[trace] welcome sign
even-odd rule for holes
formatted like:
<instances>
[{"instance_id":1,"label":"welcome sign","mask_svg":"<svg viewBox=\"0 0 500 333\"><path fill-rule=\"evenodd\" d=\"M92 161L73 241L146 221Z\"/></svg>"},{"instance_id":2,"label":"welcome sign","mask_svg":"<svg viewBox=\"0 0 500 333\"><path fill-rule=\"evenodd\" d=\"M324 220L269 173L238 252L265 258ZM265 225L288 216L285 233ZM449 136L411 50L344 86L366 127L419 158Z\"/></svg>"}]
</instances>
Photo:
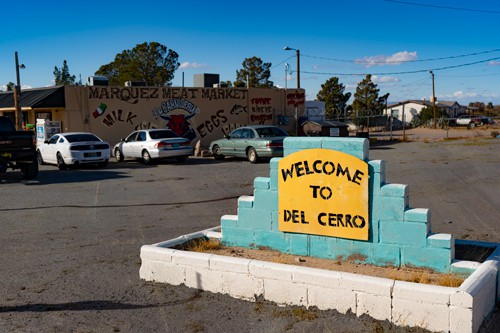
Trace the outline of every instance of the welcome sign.
<instances>
[{"instance_id":1,"label":"welcome sign","mask_svg":"<svg viewBox=\"0 0 500 333\"><path fill-rule=\"evenodd\" d=\"M289 155L281 159L278 164L279 220L279 231L329 236L362 240L368 240L369 220L368 212L369 174L367 163L351 155L338 151L326 149L311 149L300 151Z\"/></svg>"}]
</instances>

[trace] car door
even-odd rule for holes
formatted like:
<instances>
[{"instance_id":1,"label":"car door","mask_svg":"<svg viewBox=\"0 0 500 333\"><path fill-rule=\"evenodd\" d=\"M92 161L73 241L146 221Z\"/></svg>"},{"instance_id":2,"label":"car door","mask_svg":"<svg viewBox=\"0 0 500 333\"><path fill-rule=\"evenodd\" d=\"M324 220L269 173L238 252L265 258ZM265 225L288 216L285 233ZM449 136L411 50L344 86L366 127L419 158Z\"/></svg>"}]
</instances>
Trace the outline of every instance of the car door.
<instances>
[{"instance_id":1,"label":"car door","mask_svg":"<svg viewBox=\"0 0 500 333\"><path fill-rule=\"evenodd\" d=\"M138 131L131 133L124 141L121 146L122 154L125 158L134 158L139 157L134 154L134 149L137 144L136 139L137 139Z\"/></svg>"},{"instance_id":2,"label":"car door","mask_svg":"<svg viewBox=\"0 0 500 333\"><path fill-rule=\"evenodd\" d=\"M45 163L56 163L57 159L56 160L57 148L57 143L61 137L60 135L56 134L55 134L45 143L43 145L43 149L41 146L42 157Z\"/></svg>"},{"instance_id":3,"label":"car door","mask_svg":"<svg viewBox=\"0 0 500 333\"><path fill-rule=\"evenodd\" d=\"M248 128L244 128L241 132L241 137L236 141L235 148L235 154L238 156L242 157L246 157L247 153L246 151L248 146L253 146L254 144L253 140L255 137L253 130Z\"/></svg>"},{"instance_id":4,"label":"car door","mask_svg":"<svg viewBox=\"0 0 500 333\"><path fill-rule=\"evenodd\" d=\"M233 131L230 135L228 139L226 140L221 148L222 154L232 156L236 156L237 152L236 146L237 147L240 143L241 138L243 130L243 129L240 128Z\"/></svg>"}]
</instances>

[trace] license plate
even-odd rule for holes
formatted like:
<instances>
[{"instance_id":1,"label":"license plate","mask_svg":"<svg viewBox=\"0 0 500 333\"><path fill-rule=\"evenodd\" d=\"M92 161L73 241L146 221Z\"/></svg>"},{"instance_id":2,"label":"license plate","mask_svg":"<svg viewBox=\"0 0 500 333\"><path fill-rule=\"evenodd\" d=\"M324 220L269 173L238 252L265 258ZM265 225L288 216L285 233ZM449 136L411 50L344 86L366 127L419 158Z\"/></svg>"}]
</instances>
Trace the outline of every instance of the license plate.
<instances>
[{"instance_id":1,"label":"license plate","mask_svg":"<svg viewBox=\"0 0 500 333\"><path fill-rule=\"evenodd\" d=\"M96 157L100 156L100 153L95 152L93 153L85 153L84 156L87 157Z\"/></svg>"},{"instance_id":2,"label":"license plate","mask_svg":"<svg viewBox=\"0 0 500 333\"><path fill-rule=\"evenodd\" d=\"M10 153L2 153L0 156L8 158L11 158L12 156L12 154Z\"/></svg>"}]
</instances>

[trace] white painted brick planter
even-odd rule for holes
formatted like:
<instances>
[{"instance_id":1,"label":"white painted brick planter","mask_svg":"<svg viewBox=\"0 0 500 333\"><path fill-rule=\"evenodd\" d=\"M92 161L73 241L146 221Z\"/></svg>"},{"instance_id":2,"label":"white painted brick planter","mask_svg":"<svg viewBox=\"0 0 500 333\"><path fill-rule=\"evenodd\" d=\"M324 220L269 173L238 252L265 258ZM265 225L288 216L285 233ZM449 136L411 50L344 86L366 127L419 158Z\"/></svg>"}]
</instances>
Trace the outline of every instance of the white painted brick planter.
<instances>
[{"instance_id":1,"label":"white painted brick planter","mask_svg":"<svg viewBox=\"0 0 500 333\"><path fill-rule=\"evenodd\" d=\"M468 265L478 268L459 288L444 287L406 282L363 275L253 260L177 250L170 248L192 239L202 237L221 238L218 227L156 244L142 246L140 275L142 279L176 285L184 284L189 287L217 293L227 294L233 297L252 301L259 295L280 305L298 305L308 307L315 306L322 310L333 309L345 314L349 309L358 315L367 314L376 319L389 320L398 325L423 327L433 331L452 332L476 332L485 318L493 309L500 293L497 286L500 252L499 246L483 264L472 263ZM456 264L463 267L466 263L460 262Z\"/></svg>"}]
</instances>

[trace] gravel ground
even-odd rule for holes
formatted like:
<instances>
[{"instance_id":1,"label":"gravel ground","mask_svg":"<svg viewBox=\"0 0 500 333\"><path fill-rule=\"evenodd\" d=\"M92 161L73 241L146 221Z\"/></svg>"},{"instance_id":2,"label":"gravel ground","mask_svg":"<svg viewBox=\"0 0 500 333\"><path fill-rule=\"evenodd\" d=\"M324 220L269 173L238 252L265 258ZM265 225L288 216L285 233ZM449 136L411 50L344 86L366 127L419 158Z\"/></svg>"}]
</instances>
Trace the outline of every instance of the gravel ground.
<instances>
[{"instance_id":1,"label":"gravel ground","mask_svg":"<svg viewBox=\"0 0 500 333\"><path fill-rule=\"evenodd\" d=\"M16 172L0 175L1 221L0 245L2 277L0 281L0 332L351 332L426 332L420 328L397 327L386 321L378 321L369 317L296 307L283 307L258 299L253 303L183 287L149 283L139 280L140 246L166 240L184 234L214 226L223 214L236 214L236 197L252 193L254 177L269 175L267 163L252 165L244 161L215 162L211 159L191 159L182 166L169 163L146 167L137 163L121 164L112 163L104 170L88 168L60 172L53 166L42 166L38 182L24 182ZM410 199L412 206L432 208L432 231L452 233L460 238L478 239L499 242L500 200L499 192L500 172L498 167L500 142L485 136L471 135L473 139L440 142L440 138L424 138L409 130L407 135L413 135L413 142L399 143L384 141L389 133L372 134L380 140L370 151L370 159L385 159L388 182L410 184ZM482 326L480 333L500 332L500 314L498 310Z\"/></svg>"}]
</instances>

